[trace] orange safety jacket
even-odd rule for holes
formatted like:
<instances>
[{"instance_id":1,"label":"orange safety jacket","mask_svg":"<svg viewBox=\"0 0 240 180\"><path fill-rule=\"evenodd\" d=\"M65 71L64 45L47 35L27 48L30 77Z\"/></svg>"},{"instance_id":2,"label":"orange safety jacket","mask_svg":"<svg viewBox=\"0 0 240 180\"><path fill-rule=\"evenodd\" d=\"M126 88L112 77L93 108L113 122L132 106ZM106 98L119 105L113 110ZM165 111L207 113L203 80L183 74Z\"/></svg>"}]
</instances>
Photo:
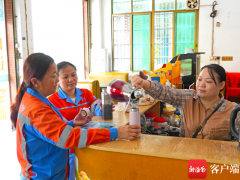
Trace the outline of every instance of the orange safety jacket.
<instances>
[{"instance_id":1,"label":"orange safety jacket","mask_svg":"<svg viewBox=\"0 0 240 180\"><path fill-rule=\"evenodd\" d=\"M81 128L74 129L71 125L73 121L65 122L57 109L54 105L53 105L45 98L37 92L30 88L28 88L23 97L19 109L16 128L17 136L17 155L21 168L20 180L48 179L55 180L67 180L68 178L67 166L68 156L68 149L73 147L78 148L83 148L93 143L106 142L117 138L117 129L114 128L110 129L79 129Z\"/></svg>"},{"instance_id":2,"label":"orange safety jacket","mask_svg":"<svg viewBox=\"0 0 240 180\"><path fill-rule=\"evenodd\" d=\"M64 92L60 87L57 92L48 97L49 101L57 108L65 120L69 121L73 120L82 108L89 108L94 115L102 115L101 108L100 110L100 105L96 105L101 101L95 97L89 90L85 89L81 89L75 88L76 94L75 102L73 102L71 98L67 95ZM75 179L75 170L74 165L75 167L74 158L74 149L73 147L70 151L69 162L70 168L69 180Z\"/></svg>"},{"instance_id":3,"label":"orange safety jacket","mask_svg":"<svg viewBox=\"0 0 240 180\"><path fill-rule=\"evenodd\" d=\"M101 116L102 114L101 110L100 109L100 105L96 105L101 101L95 97L89 90L85 89L80 89L76 88L76 102L74 102L65 94L61 88L59 88L58 92L55 93L48 97L49 101L56 107L65 119L69 121L74 119L75 117L82 108L90 108L91 112L95 115L97 116Z\"/></svg>"}]
</instances>

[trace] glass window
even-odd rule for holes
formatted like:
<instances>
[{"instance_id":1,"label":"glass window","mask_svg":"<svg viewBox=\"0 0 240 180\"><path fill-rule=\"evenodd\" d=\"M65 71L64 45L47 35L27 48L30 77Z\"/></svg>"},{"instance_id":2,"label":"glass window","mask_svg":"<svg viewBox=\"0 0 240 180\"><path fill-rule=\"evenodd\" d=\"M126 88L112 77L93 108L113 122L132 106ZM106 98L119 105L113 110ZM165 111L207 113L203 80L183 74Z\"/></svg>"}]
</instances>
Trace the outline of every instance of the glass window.
<instances>
[{"instance_id":1,"label":"glass window","mask_svg":"<svg viewBox=\"0 0 240 180\"><path fill-rule=\"evenodd\" d=\"M184 59L186 60L181 60L181 76L187 76L192 75L192 59Z\"/></svg>"},{"instance_id":2,"label":"glass window","mask_svg":"<svg viewBox=\"0 0 240 180\"><path fill-rule=\"evenodd\" d=\"M149 19L149 15L133 15L133 70L150 70L150 30Z\"/></svg>"},{"instance_id":3,"label":"glass window","mask_svg":"<svg viewBox=\"0 0 240 180\"><path fill-rule=\"evenodd\" d=\"M186 9L186 0L177 0L177 8L178 10L182 9Z\"/></svg>"},{"instance_id":4,"label":"glass window","mask_svg":"<svg viewBox=\"0 0 240 180\"><path fill-rule=\"evenodd\" d=\"M178 54L183 54L185 53L185 49L188 48L194 49L195 30L195 12L190 12L186 13L176 13L175 16L175 56Z\"/></svg>"},{"instance_id":5,"label":"glass window","mask_svg":"<svg viewBox=\"0 0 240 180\"><path fill-rule=\"evenodd\" d=\"M152 0L133 0L133 12L139 12L152 11Z\"/></svg>"},{"instance_id":6,"label":"glass window","mask_svg":"<svg viewBox=\"0 0 240 180\"><path fill-rule=\"evenodd\" d=\"M130 13L122 14L118 14L123 16L127 14L130 16L130 28L128 36L130 40L129 44L124 43L125 47L129 47L130 52L123 48L120 42L120 36L115 33L118 33L114 26L114 47L113 51L114 63L114 70L118 70L120 68L125 69L121 65L129 62L130 66L130 70L134 71L143 70L149 70L154 71L162 67L163 64L170 62L173 58L179 54L185 54L187 50L191 52L196 49L197 39L196 24L195 20L198 13L195 14L197 10L193 10L185 11L186 7L186 0L117 0L113 0L114 3L123 3L127 1L132 5ZM113 13L113 17L119 15ZM122 40L126 37L125 36L121 36ZM120 12L115 10L112 12ZM152 21L154 24L150 25Z\"/></svg>"},{"instance_id":7,"label":"glass window","mask_svg":"<svg viewBox=\"0 0 240 180\"><path fill-rule=\"evenodd\" d=\"M120 16L114 16L113 21L113 25L114 33L113 31L114 41L114 60L113 69L114 71L125 70L130 70L130 16L128 15L124 15Z\"/></svg>"},{"instance_id":8,"label":"glass window","mask_svg":"<svg viewBox=\"0 0 240 180\"><path fill-rule=\"evenodd\" d=\"M160 13L155 13L154 20L154 70L156 70L162 67L162 65L167 63L172 59L173 41L173 13L171 12L164 12Z\"/></svg>"},{"instance_id":9,"label":"glass window","mask_svg":"<svg viewBox=\"0 0 240 180\"><path fill-rule=\"evenodd\" d=\"M131 12L131 0L113 0L113 13L126 13Z\"/></svg>"},{"instance_id":10,"label":"glass window","mask_svg":"<svg viewBox=\"0 0 240 180\"><path fill-rule=\"evenodd\" d=\"M170 10L175 10L175 0L155 0L155 11Z\"/></svg>"}]
</instances>

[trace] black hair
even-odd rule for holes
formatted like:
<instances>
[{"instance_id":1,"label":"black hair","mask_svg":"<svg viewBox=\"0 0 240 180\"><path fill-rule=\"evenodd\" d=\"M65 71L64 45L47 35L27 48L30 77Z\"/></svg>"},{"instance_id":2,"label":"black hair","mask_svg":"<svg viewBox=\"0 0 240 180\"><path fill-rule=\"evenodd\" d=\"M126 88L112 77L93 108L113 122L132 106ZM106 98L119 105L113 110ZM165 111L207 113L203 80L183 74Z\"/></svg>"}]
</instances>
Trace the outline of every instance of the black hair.
<instances>
[{"instance_id":1,"label":"black hair","mask_svg":"<svg viewBox=\"0 0 240 180\"><path fill-rule=\"evenodd\" d=\"M217 64L210 64L208 65L207 65L201 68L201 71L206 68L207 68L210 76L213 80L216 85L217 85L216 79L215 79L213 71L214 72L217 74L218 82L220 83L224 81L225 83L226 81L226 73L225 69L221 66Z\"/></svg>"},{"instance_id":2,"label":"black hair","mask_svg":"<svg viewBox=\"0 0 240 180\"><path fill-rule=\"evenodd\" d=\"M65 61L63 61L57 64L58 73L61 69L62 69L68 66L72 66L75 70L77 70L75 66L75 65L72 64L72 63Z\"/></svg>"}]
</instances>

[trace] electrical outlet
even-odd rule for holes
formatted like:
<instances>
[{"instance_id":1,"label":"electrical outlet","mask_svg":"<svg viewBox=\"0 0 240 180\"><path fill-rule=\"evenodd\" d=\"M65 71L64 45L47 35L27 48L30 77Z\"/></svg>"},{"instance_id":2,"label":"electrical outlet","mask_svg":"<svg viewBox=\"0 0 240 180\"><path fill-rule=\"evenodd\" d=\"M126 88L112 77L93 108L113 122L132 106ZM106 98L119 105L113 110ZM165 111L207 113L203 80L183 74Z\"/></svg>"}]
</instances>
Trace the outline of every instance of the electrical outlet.
<instances>
[{"instance_id":1,"label":"electrical outlet","mask_svg":"<svg viewBox=\"0 0 240 180\"><path fill-rule=\"evenodd\" d=\"M220 60L220 56L213 56L214 61L216 61Z\"/></svg>"}]
</instances>

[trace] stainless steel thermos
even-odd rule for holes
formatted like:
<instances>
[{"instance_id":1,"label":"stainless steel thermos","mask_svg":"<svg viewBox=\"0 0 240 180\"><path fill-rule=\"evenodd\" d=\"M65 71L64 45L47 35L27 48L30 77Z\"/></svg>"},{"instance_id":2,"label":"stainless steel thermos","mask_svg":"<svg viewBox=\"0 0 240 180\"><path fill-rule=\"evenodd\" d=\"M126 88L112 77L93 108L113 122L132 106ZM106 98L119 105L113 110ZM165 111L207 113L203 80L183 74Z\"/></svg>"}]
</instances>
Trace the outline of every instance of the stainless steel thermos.
<instances>
[{"instance_id":1,"label":"stainless steel thermos","mask_svg":"<svg viewBox=\"0 0 240 180\"><path fill-rule=\"evenodd\" d=\"M107 95L106 89L103 89L101 94L102 104L102 119L105 120L111 120L113 119L112 106L112 100L108 94Z\"/></svg>"}]
</instances>

